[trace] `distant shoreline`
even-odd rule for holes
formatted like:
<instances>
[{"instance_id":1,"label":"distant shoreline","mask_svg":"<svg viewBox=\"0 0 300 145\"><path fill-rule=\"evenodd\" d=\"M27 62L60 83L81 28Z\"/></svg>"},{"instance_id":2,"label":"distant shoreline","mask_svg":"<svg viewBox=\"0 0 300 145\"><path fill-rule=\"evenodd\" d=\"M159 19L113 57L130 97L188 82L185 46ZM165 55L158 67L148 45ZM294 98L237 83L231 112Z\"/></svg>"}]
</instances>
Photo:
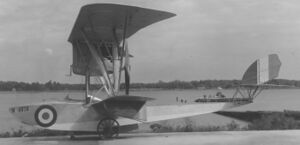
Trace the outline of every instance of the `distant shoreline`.
<instances>
[{"instance_id":1,"label":"distant shoreline","mask_svg":"<svg viewBox=\"0 0 300 145\"><path fill-rule=\"evenodd\" d=\"M234 90L237 88L221 89L216 88L206 89L174 89L156 88L144 88L134 89L134 88L129 90L132 92L149 91L183 91L192 90L196 91L215 90L221 91L222 90ZM21 90L17 91L0 90L1 93L32 93L49 92L60 92L58 93L64 92L68 93L69 92L83 92L86 90ZM294 88L268 88L265 90L296 90L300 89L300 88L296 87L298 88L292 87ZM89 91L98 91L97 89L93 89ZM124 91L124 89L122 89L119 91Z\"/></svg>"},{"instance_id":2,"label":"distant shoreline","mask_svg":"<svg viewBox=\"0 0 300 145\"><path fill-rule=\"evenodd\" d=\"M244 83L240 80L214 80L184 81L177 80L173 81L166 82L162 81L159 81L155 83L130 83L130 87L132 91L149 90L194 90L223 89L233 89L237 88L240 84ZM85 84L71 84L55 82L51 80L45 83L34 82L30 83L23 82L9 81L0 81L0 91L68 91L73 90L77 91L81 90L85 90ZM275 79L267 83L274 86L263 86L270 89L277 85L281 85L280 88L285 89L295 89L293 88L300 89L300 81L296 80ZM91 90L97 90L101 88L101 85L97 84L91 84L90 87ZM125 87L124 83L120 84L120 88L122 91ZM275 88L278 89L278 87Z\"/></svg>"}]
</instances>

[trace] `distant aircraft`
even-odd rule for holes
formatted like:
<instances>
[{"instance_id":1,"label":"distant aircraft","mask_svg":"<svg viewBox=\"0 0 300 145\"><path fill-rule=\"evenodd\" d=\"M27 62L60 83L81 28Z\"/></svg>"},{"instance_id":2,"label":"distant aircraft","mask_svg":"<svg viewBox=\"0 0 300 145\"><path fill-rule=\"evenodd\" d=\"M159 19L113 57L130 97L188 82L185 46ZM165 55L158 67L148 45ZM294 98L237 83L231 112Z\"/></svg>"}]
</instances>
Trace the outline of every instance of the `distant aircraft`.
<instances>
[{"instance_id":1,"label":"distant aircraft","mask_svg":"<svg viewBox=\"0 0 300 145\"><path fill-rule=\"evenodd\" d=\"M191 103L170 105L148 106L147 102L153 100L152 98L129 95L130 77L130 57L127 39L141 29L149 25L168 18L175 16L175 14L167 12L125 5L109 4L90 4L82 7L76 21L68 40L73 45L73 62L71 66L72 72L77 75L85 76L85 99L82 101L73 99L68 97L63 101L47 101L39 103L12 107L9 109L12 114L21 120L22 123L50 130L58 130L74 132L88 132L97 133L102 139L112 138L118 136L119 132L123 130L132 130L127 126L143 123L192 116L214 112L251 103L255 97L259 94L263 87L261 87L264 83L278 76L279 69L281 64L277 55L273 54L265 58L257 60L249 67L243 77L244 84L239 86L236 92L232 98L203 98ZM98 78L106 91L107 95L106 99L90 95L90 77ZM121 94L120 89L120 85L122 74L124 74L125 84L125 94Z\"/></svg>"}]
</instances>

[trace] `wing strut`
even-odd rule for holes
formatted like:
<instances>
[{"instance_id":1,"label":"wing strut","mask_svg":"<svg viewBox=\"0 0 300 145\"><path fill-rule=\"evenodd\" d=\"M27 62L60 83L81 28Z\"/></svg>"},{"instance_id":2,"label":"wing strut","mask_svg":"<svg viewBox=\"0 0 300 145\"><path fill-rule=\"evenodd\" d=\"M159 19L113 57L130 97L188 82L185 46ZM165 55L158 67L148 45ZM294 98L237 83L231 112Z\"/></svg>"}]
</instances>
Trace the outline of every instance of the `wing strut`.
<instances>
[{"instance_id":1,"label":"wing strut","mask_svg":"<svg viewBox=\"0 0 300 145\"><path fill-rule=\"evenodd\" d=\"M129 92L129 68L128 70L129 64L129 60L128 46L126 38L128 22L128 16L127 14L124 20L124 23L122 41L122 47L119 47L119 45L118 46L118 53L120 57L119 62L119 71L117 71L117 67L116 65L118 61L118 59L116 59L116 56L114 56L114 81L115 92L118 92L121 79L121 76L123 68L124 68L125 80L125 91L128 96ZM117 37L116 31L115 27L113 30L114 38L117 43L117 44L120 44L120 42ZM125 65L123 65L123 59L125 55ZM116 54L117 49L114 49L114 55Z\"/></svg>"},{"instance_id":2,"label":"wing strut","mask_svg":"<svg viewBox=\"0 0 300 145\"><path fill-rule=\"evenodd\" d=\"M118 70L121 64L120 63L118 54L120 50L118 46L113 46L113 59L112 57L113 63L113 78L114 88L114 92L119 92L119 80L121 79L119 73L118 75L119 71L120 70Z\"/></svg>"},{"instance_id":3,"label":"wing strut","mask_svg":"<svg viewBox=\"0 0 300 145\"><path fill-rule=\"evenodd\" d=\"M114 91L112 90L112 86L110 81L109 76L108 76L106 67L103 61L102 62L103 57L101 51L97 52L95 47L90 42L83 30L81 31L84 38L91 53L93 57L96 61L99 66L103 77L104 77L105 83L108 87L108 92L109 90L108 95L110 96L114 96Z\"/></svg>"},{"instance_id":4,"label":"wing strut","mask_svg":"<svg viewBox=\"0 0 300 145\"><path fill-rule=\"evenodd\" d=\"M89 98L88 94L89 96L89 92L90 80L90 75L88 71L85 76L85 86L86 84L85 88L86 86L85 95L85 100L87 105L89 103L89 99L87 98Z\"/></svg>"}]
</instances>

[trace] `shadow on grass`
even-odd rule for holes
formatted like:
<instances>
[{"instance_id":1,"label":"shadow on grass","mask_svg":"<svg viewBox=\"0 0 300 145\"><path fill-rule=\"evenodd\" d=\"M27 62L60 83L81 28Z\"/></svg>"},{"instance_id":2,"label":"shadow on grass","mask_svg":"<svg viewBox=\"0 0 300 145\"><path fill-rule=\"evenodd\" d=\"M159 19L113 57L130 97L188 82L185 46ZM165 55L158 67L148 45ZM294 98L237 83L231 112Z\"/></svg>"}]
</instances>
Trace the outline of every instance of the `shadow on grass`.
<instances>
[{"instance_id":1,"label":"shadow on grass","mask_svg":"<svg viewBox=\"0 0 300 145\"><path fill-rule=\"evenodd\" d=\"M168 125L163 126L163 125L158 124L154 124L150 125L152 132L162 133L169 132L201 132L218 131L235 131L246 130L246 128L242 128L234 121L226 125L222 126L196 126L190 121L185 121L188 122L188 123L182 126L176 126L176 127ZM187 120L189 120L188 117Z\"/></svg>"}]
</instances>

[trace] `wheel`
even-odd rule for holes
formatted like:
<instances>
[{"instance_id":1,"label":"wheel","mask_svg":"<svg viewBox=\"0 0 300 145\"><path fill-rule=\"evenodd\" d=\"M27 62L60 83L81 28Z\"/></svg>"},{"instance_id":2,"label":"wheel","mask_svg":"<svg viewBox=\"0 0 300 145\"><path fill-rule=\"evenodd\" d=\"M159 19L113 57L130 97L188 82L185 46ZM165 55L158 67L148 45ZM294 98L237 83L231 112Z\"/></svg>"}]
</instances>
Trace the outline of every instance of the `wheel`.
<instances>
[{"instance_id":1,"label":"wheel","mask_svg":"<svg viewBox=\"0 0 300 145\"><path fill-rule=\"evenodd\" d=\"M71 140L75 140L75 135L73 134L71 134L70 137Z\"/></svg>"},{"instance_id":2,"label":"wheel","mask_svg":"<svg viewBox=\"0 0 300 145\"><path fill-rule=\"evenodd\" d=\"M97 132L100 137L100 138L104 139L108 139L113 138L118 136L119 132L119 124L115 119L109 118L104 118L106 119L102 119L98 124L97 128Z\"/></svg>"}]
</instances>

